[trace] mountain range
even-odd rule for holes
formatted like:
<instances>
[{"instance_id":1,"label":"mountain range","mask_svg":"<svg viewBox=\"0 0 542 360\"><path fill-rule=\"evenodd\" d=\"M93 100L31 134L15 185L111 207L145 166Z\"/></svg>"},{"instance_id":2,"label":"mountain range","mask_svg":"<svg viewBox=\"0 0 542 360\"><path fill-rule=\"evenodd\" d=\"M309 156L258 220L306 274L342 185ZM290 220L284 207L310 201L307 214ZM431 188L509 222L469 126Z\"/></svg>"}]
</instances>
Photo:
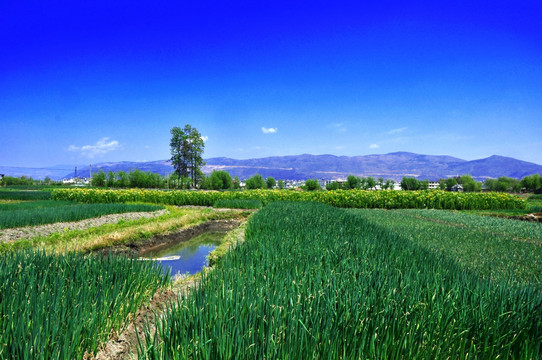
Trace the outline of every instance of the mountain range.
<instances>
[{"instance_id":1,"label":"mountain range","mask_svg":"<svg viewBox=\"0 0 542 360\"><path fill-rule=\"evenodd\" d=\"M398 181L405 176L431 180L467 174L480 181L501 176L519 178L536 173L542 173L542 165L507 157L494 155L488 158L469 161L445 155L425 155L406 152L393 152L395 153L355 156L313 155L307 154L288 156L279 156L239 160L222 157L205 159L206 164L203 168L204 173L209 173L215 170L224 170L229 172L232 177L237 176L241 179L245 179L257 173L261 174L265 178L271 176L276 179L303 180L311 178L324 179L343 179L351 174L364 177L372 176L376 178L381 177ZM117 172L121 170L127 172L133 169L158 173L163 175L173 172L173 168L168 160L145 162L113 162L92 164L92 173L101 169L106 172L110 171ZM23 175L31 176L36 178L48 176L53 179L74 177L75 172L70 172L63 176L45 175L43 169L34 170L30 169ZM88 177L90 170L88 166L78 166L77 177ZM21 175L12 175L7 167L2 167L0 172L16 177ZM24 172L23 168L18 168L18 174ZM66 169L66 165L56 167Z\"/></svg>"}]
</instances>

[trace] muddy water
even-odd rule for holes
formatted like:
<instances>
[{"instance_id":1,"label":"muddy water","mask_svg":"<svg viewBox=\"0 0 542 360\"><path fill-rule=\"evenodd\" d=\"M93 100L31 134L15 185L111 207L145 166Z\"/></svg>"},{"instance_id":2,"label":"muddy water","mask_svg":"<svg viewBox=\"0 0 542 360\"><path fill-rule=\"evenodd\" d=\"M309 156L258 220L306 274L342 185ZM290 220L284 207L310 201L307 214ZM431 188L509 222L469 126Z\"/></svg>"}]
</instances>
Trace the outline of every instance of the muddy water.
<instances>
[{"instance_id":1,"label":"muddy water","mask_svg":"<svg viewBox=\"0 0 542 360\"><path fill-rule=\"evenodd\" d=\"M188 241L184 241L176 243L168 243L156 248L144 252L140 254L139 258L153 260L163 265L164 271L170 271L171 275L184 274L194 274L201 271L208 263L207 257L220 243L226 234L226 232L207 232L193 238Z\"/></svg>"}]
</instances>

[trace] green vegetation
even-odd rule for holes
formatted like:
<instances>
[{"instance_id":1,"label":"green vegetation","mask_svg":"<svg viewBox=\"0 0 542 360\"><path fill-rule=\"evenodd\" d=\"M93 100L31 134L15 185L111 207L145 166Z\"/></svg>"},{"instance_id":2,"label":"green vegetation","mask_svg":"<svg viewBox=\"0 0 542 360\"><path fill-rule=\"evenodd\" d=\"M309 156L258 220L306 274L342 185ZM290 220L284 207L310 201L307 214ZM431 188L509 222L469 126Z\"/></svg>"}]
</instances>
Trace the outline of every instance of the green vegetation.
<instances>
[{"instance_id":1,"label":"green vegetation","mask_svg":"<svg viewBox=\"0 0 542 360\"><path fill-rule=\"evenodd\" d=\"M78 204L66 202L51 202L51 204L46 205L42 202L30 204L6 204L2 205L0 213L0 229L4 229L17 227L75 221L102 216L102 215L132 212L139 212L154 211L165 208L161 206L146 204Z\"/></svg>"},{"instance_id":2,"label":"green vegetation","mask_svg":"<svg viewBox=\"0 0 542 360\"><path fill-rule=\"evenodd\" d=\"M427 190L429 185L429 181L427 180L420 181L415 178L409 177L403 177L403 178L400 184L402 190Z\"/></svg>"},{"instance_id":3,"label":"green vegetation","mask_svg":"<svg viewBox=\"0 0 542 360\"><path fill-rule=\"evenodd\" d=\"M149 300L154 293L169 282L168 278L163 276L160 268L149 262L113 256L85 256L72 253L61 255L50 255L40 251L25 251L0 255L0 359L82 359L86 352L95 353L100 342L107 340L111 331L119 332L130 314L134 314L138 307Z\"/></svg>"},{"instance_id":4,"label":"green vegetation","mask_svg":"<svg viewBox=\"0 0 542 360\"><path fill-rule=\"evenodd\" d=\"M201 184L200 189L218 190L229 189L233 188L233 182L231 177L227 171L221 171L214 170L208 177L205 177Z\"/></svg>"},{"instance_id":5,"label":"green vegetation","mask_svg":"<svg viewBox=\"0 0 542 360\"><path fill-rule=\"evenodd\" d=\"M271 189L275 188L276 184L276 182L275 178L271 177L267 177L266 182L267 189Z\"/></svg>"},{"instance_id":6,"label":"green vegetation","mask_svg":"<svg viewBox=\"0 0 542 360\"><path fill-rule=\"evenodd\" d=\"M305 181L304 189L308 191L313 191L320 190L321 188L320 183L319 185L318 180L314 179L310 179Z\"/></svg>"},{"instance_id":7,"label":"green vegetation","mask_svg":"<svg viewBox=\"0 0 542 360\"><path fill-rule=\"evenodd\" d=\"M535 223L456 212L432 210L352 210L374 224L384 227L398 236L403 237L432 251L454 259L464 268L477 272L479 276L493 279L497 278L504 281L524 283L539 283L542 279L542 225Z\"/></svg>"},{"instance_id":8,"label":"green vegetation","mask_svg":"<svg viewBox=\"0 0 542 360\"><path fill-rule=\"evenodd\" d=\"M265 189L267 186L266 182L260 174L255 174L255 175L246 180L245 185L246 189Z\"/></svg>"},{"instance_id":9,"label":"green vegetation","mask_svg":"<svg viewBox=\"0 0 542 360\"><path fill-rule=\"evenodd\" d=\"M133 245L140 246L154 236L167 234L183 227L199 224L210 220L245 219L251 213L237 210L223 211L217 211L211 208L180 208L173 206L166 206L167 212L157 217L147 218L142 218L135 220L121 220L117 222L83 229L58 232L44 236L38 235L12 242L0 242L0 254L24 249L37 248L43 248L47 250L62 253L66 251L79 251L84 253L114 246Z\"/></svg>"},{"instance_id":10,"label":"green vegetation","mask_svg":"<svg viewBox=\"0 0 542 360\"><path fill-rule=\"evenodd\" d=\"M63 201L40 200L36 201L16 201L4 203L0 203L0 213L4 211L29 210L28 209L36 210L37 209L53 208L61 206L74 205L74 203L69 201Z\"/></svg>"},{"instance_id":11,"label":"green vegetation","mask_svg":"<svg viewBox=\"0 0 542 360\"><path fill-rule=\"evenodd\" d=\"M214 208L222 208L243 209L260 209L263 205L261 201L257 200L230 199L217 200L213 205Z\"/></svg>"},{"instance_id":12,"label":"green vegetation","mask_svg":"<svg viewBox=\"0 0 542 360\"><path fill-rule=\"evenodd\" d=\"M179 179L186 178L190 178L191 186L195 188L199 182L199 178L202 176L201 168L205 163L202 157L205 145L202 137L198 130L187 123L184 128L174 127L170 130L172 136L170 142L171 162Z\"/></svg>"},{"instance_id":13,"label":"green vegetation","mask_svg":"<svg viewBox=\"0 0 542 360\"><path fill-rule=\"evenodd\" d=\"M357 210L348 211L314 203L273 203L253 215L246 229L246 242L223 256L214 271L204 274L201 283L194 291L183 296L177 306L172 306L158 324L156 333L146 332L146 343L153 345L139 350L141 357L151 359L219 358L314 359L365 358L369 359L504 358L538 359L542 352L542 290L536 276L524 275L525 284L508 282L505 269L514 269L517 258L510 257L494 264L501 272L483 267L470 269L471 262L465 263L446 247L432 246L445 238L425 243L412 236L427 230L433 233L427 222L411 217L413 233L399 233L394 230L365 217L369 211ZM483 240L475 254L482 259L485 255L482 250L487 245ZM479 234L472 231L471 242L478 243ZM378 215L385 218L389 212L381 211ZM518 246L528 246L527 242L518 242Z\"/></svg>"},{"instance_id":14,"label":"green vegetation","mask_svg":"<svg viewBox=\"0 0 542 360\"><path fill-rule=\"evenodd\" d=\"M144 202L177 205L193 205L212 206L217 200L229 199L260 200L264 205L276 201L312 201L324 203L339 207L354 208L384 208L388 209L407 208L427 208L469 210L498 209L524 209L526 205L524 200L516 196L502 193L459 193L440 191L365 191L361 190L309 191L253 190L220 192L216 191L171 191L167 192L155 190L110 190L88 189L58 189L53 192L53 198L59 200L66 200L89 203L106 202Z\"/></svg>"},{"instance_id":15,"label":"green vegetation","mask_svg":"<svg viewBox=\"0 0 542 360\"><path fill-rule=\"evenodd\" d=\"M4 190L0 192L0 199L5 200L46 200L51 199L51 192L47 191L30 191Z\"/></svg>"},{"instance_id":16,"label":"green vegetation","mask_svg":"<svg viewBox=\"0 0 542 360\"><path fill-rule=\"evenodd\" d=\"M130 188L166 188L167 182L165 178L157 173L153 173L149 171L145 172L137 169L134 169L127 173L122 171L115 173L110 170L107 174L100 168L98 171L93 173L91 181L92 186L97 187L105 187Z\"/></svg>"},{"instance_id":17,"label":"green vegetation","mask_svg":"<svg viewBox=\"0 0 542 360\"><path fill-rule=\"evenodd\" d=\"M522 187L521 183L518 179L506 177L500 177L497 179L488 179L484 181L484 184L489 191L506 192L520 192Z\"/></svg>"}]
</instances>

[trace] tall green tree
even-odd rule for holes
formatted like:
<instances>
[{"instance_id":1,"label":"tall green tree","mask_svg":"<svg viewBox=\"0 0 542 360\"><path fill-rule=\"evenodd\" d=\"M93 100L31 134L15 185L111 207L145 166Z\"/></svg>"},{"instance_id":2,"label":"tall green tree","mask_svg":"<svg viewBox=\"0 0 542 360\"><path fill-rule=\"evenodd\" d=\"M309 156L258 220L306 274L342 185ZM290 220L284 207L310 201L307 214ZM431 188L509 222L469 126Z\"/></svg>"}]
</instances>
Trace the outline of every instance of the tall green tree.
<instances>
[{"instance_id":1,"label":"tall green tree","mask_svg":"<svg viewBox=\"0 0 542 360\"><path fill-rule=\"evenodd\" d=\"M96 186L101 187L105 186L106 182L106 176L105 172L101 169L100 168L98 172L93 174L92 176L91 183L92 186Z\"/></svg>"},{"instance_id":2,"label":"tall green tree","mask_svg":"<svg viewBox=\"0 0 542 360\"><path fill-rule=\"evenodd\" d=\"M198 180L202 176L201 168L205 163L202 156L204 148L204 141L201 135L197 129L188 124L186 124L184 128L174 127L170 130L172 136L170 144L171 161L178 178L189 177L191 180L193 188L197 186Z\"/></svg>"},{"instance_id":3,"label":"tall green tree","mask_svg":"<svg viewBox=\"0 0 542 360\"><path fill-rule=\"evenodd\" d=\"M272 177L268 177L266 180L266 184L268 189L272 189L274 188L276 184L276 180Z\"/></svg>"},{"instance_id":4,"label":"tall green tree","mask_svg":"<svg viewBox=\"0 0 542 360\"><path fill-rule=\"evenodd\" d=\"M229 189L233 187L232 179L229 173L225 171L219 170L213 170L213 172L200 184L200 188L211 190L216 190Z\"/></svg>"},{"instance_id":5,"label":"tall green tree","mask_svg":"<svg viewBox=\"0 0 542 360\"><path fill-rule=\"evenodd\" d=\"M261 175L259 174L255 174L255 175L246 180L245 184L247 189L263 189L267 187L267 185L265 181Z\"/></svg>"}]
</instances>

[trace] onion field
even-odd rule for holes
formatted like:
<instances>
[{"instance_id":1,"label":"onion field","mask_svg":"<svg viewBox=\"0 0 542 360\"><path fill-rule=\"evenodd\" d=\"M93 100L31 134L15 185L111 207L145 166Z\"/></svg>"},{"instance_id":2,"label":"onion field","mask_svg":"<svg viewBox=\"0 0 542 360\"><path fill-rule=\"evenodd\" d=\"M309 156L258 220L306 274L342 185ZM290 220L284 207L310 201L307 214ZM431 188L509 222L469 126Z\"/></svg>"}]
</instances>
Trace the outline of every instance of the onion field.
<instances>
[{"instance_id":1,"label":"onion field","mask_svg":"<svg viewBox=\"0 0 542 360\"><path fill-rule=\"evenodd\" d=\"M148 262L113 256L84 256L80 254L70 253L62 255L53 255L40 251L30 251L7 253L0 256L0 359L83 359L86 353L90 354L95 353L100 342L106 341L112 331L119 332L125 324L129 314L134 314L140 305L149 300L156 291L169 283L168 277L164 277L161 269Z\"/></svg>"},{"instance_id":2,"label":"onion field","mask_svg":"<svg viewBox=\"0 0 542 360\"><path fill-rule=\"evenodd\" d=\"M245 242L226 254L213 271L204 274L201 283L194 291L184 295L165 314L155 331L147 330L146 345L140 345L139 357L150 359L463 359L536 359L542 357L542 289L537 264L522 270L528 261L539 261L541 253L539 227L514 229L515 223L509 222L495 229L481 217L460 217L447 213L415 213L341 209L318 203L288 203L274 202L253 215L247 226ZM526 260L518 259L530 252L535 253ZM469 257L459 248L468 245Z\"/></svg>"},{"instance_id":3,"label":"onion field","mask_svg":"<svg viewBox=\"0 0 542 360\"><path fill-rule=\"evenodd\" d=\"M0 204L0 229L56 223L57 222L66 222L75 221L102 216L102 215L132 212L141 212L154 211L165 208L162 206L147 204L124 204L120 203L112 204L79 204L67 201L50 201L35 201L15 203Z\"/></svg>"}]
</instances>

